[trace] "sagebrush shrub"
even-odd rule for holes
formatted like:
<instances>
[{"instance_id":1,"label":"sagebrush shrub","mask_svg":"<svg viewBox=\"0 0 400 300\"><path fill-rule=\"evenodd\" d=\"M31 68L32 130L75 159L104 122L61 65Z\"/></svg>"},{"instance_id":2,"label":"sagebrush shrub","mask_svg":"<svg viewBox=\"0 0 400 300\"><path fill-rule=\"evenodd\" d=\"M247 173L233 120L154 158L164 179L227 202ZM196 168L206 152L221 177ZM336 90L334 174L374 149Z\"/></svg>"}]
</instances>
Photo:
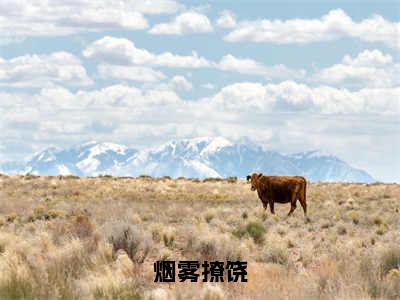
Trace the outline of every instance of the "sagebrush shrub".
<instances>
[{"instance_id":1,"label":"sagebrush shrub","mask_svg":"<svg viewBox=\"0 0 400 300\"><path fill-rule=\"evenodd\" d=\"M251 223L247 224L246 229L247 233L251 236L256 243L262 243L264 240L264 236L266 231L264 226L262 223L258 222L249 222Z\"/></svg>"},{"instance_id":2,"label":"sagebrush shrub","mask_svg":"<svg viewBox=\"0 0 400 300\"><path fill-rule=\"evenodd\" d=\"M392 269L396 269L400 268L400 247L394 247L384 252L381 257L381 261L380 264L383 275L389 273Z\"/></svg>"},{"instance_id":3,"label":"sagebrush shrub","mask_svg":"<svg viewBox=\"0 0 400 300\"><path fill-rule=\"evenodd\" d=\"M124 250L132 261L138 263L143 263L147 256L150 252L152 248L152 244L151 239L145 232L136 226L131 224L121 223L109 224L107 229L106 227L108 241L112 244L114 256L118 250Z\"/></svg>"}]
</instances>

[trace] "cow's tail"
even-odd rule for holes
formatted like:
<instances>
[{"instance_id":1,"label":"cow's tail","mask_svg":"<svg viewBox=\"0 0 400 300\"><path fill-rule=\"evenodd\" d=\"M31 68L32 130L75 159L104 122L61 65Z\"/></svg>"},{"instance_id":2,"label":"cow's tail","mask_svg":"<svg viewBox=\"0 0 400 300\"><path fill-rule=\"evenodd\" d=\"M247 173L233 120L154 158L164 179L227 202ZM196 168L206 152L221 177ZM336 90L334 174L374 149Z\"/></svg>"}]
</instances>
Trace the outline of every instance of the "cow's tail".
<instances>
[{"instance_id":1,"label":"cow's tail","mask_svg":"<svg viewBox=\"0 0 400 300\"><path fill-rule=\"evenodd\" d=\"M304 212L304 215L307 216L307 205L306 196L307 182L305 178L303 176L304 184L302 194L302 199L301 204L303 208Z\"/></svg>"}]
</instances>

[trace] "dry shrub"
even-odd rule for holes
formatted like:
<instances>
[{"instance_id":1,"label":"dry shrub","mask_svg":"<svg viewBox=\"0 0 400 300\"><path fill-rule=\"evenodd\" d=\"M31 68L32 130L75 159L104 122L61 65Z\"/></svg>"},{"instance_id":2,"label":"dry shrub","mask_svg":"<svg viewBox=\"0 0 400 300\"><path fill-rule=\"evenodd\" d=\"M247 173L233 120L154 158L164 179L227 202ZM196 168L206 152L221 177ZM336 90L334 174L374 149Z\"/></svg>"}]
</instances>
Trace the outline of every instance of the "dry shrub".
<instances>
[{"instance_id":1,"label":"dry shrub","mask_svg":"<svg viewBox=\"0 0 400 300\"><path fill-rule=\"evenodd\" d=\"M147 234L137 226L129 224L119 222L115 223L109 224L105 227L106 235L108 240L111 244L113 248L114 257L118 250L124 250L133 262L139 263L143 263L146 258L150 252L152 248L152 243L151 239L148 234Z\"/></svg>"},{"instance_id":2,"label":"dry shrub","mask_svg":"<svg viewBox=\"0 0 400 300\"><path fill-rule=\"evenodd\" d=\"M203 182L220 182L225 180L222 178L214 177L211 177L203 179Z\"/></svg>"},{"instance_id":3,"label":"dry shrub","mask_svg":"<svg viewBox=\"0 0 400 300\"><path fill-rule=\"evenodd\" d=\"M400 247L394 247L390 249L389 249L382 254L380 261L380 266L381 270L384 275L388 274L391 270L396 269L400 269Z\"/></svg>"},{"instance_id":4,"label":"dry shrub","mask_svg":"<svg viewBox=\"0 0 400 300\"><path fill-rule=\"evenodd\" d=\"M164 230L162 234L162 238L165 246L169 248L172 248L173 245L176 237L176 233L174 229L172 228L168 228Z\"/></svg>"},{"instance_id":5,"label":"dry shrub","mask_svg":"<svg viewBox=\"0 0 400 300\"><path fill-rule=\"evenodd\" d=\"M226 178L226 181L229 183L235 183L239 180L238 179L236 176L233 176Z\"/></svg>"},{"instance_id":6,"label":"dry shrub","mask_svg":"<svg viewBox=\"0 0 400 300\"><path fill-rule=\"evenodd\" d=\"M171 297L166 289L161 288L157 288L146 293L144 299L147 300L166 300L171 299Z\"/></svg>"},{"instance_id":7,"label":"dry shrub","mask_svg":"<svg viewBox=\"0 0 400 300\"><path fill-rule=\"evenodd\" d=\"M285 265L288 261L288 251L286 247L282 244L272 244L274 245L270 245L265 248L264 249L264 254L263 261L273 263Z\"/></svg>"},{"instance_id":8,"label":"dry shrub","mask_svg":"<svg viewBox=\"0 0 400 300\"><path fill-rule=\"evenodd\" d=\"M10 223L14 222L17 218L17 214L13 213L9 215L6 215L5 218L6 222Z\"/></svg>"},{"instance_id":9,"label":"dry shrub","mask_svg":"<svg viewBox=\"0 0 400 300\"><path fill-rule=\"evenodd\" d=\"M76 298L78 292L75 288L75 282L81 278L85 272L89 270L94 266L84 246L79 239L73 239L61 246L56 247L52 242L48 235L42 233L40 236L32 237L28 240L16 239L6 249L5 258L2 262L2 273L0 277L0 294L5 299L71 299Z\"/></svg>"},{"instance_id":10,"label":"dry shrub","mask_svg":"<svg viewBox=\"0 0 400 300\"><path fill-rule=\"evenodd\" d=\"M88 216L82 216L82 215L76 217L74 223L73 229L75 234L81 239L86 238L92 235L94 231L94 225Z\"/></svg>"},{"instance_id":11,"label":"dry shrub","mask_svg":"<svg viewBox=\"0 0 400 300\"><path fill-rule=\"evenodd\" d=\"M246 247L240 243L240 241L231 238L229 234L216 233L211 231L207 228L197 229L192 228L185 235L185 240L187 241L186 250L190 252L193 257L202 260L219 260L223 261L232 260L238 260L243 258Z\"/></svg>"},{"instance_id":12,"label":"dry shrub","mask_svg":"<svg viewBox=\"0 0 400 300\"><path fill-rule=\"evenodd\" d=\"M170 227L165 228L162 224L158 223L151 225L151 228L152 240L158 243L162 241L166 247L171 248L172 248L176 239L176 231L174 228Z\"/></svg>"},{"instance_id":13,"label":"dry shrub","mask_svg":"<svg viewBox=\"0 0 400 300\"><path fill-rule=\"evenodd\" d=\"M158 242L160 242L162 239L163 229L163 225L159 223L154 223L156 224L152 224L151 229L151 230L153 241Z\"/></svg>"},{"instance_id":14,"label":"dry shrub","mask_svg":"<svg viewBox=\"0 0 400 300\"><path fill-rule=\"evenodd\" d=\"M384 235L388 230L388 226L385 224L380 224L376 230L376 234L380 235Z\"/></svg>"},{"instance_id":15,"label":"dry shrub","mask_svg":"<svg viewBox=\"0 0 400 300\"><path fill-rule=\"evenodd\" d=\"M143 299L139 292L138 293L135 289L128 285L129 286L121 286L113 287L106 289L98 288L93 292L94 299L110 299L131 300L139 300Z\"/></svg>"},{"instance_id":16,"label":"dry shrub","mask_svg":"<svg viewBox=\"0 0 400 300\"><path fill-rule=\"evenodd\" d=\"M360 220L360 214L356 212L351 212L349 215L349 217L355 225L359 224Z\"/></svg>"},{"instance_id":17,"label":"dry shrub","mask_svg":"<svg viewBox=\"0 0 400 300\"><path fill-rule=\"evenodd\" d=\"M341 224L337 227L337 233L340 235L345 235L347 233L347 229L345 225Z\"/></svg>"},{"instance_id":18,"label":"dry shrub","mask_svg":"<svg viewBox=\"0 0 400 300\"><path fill-rule=\"evenodd\" d=\"M21 277L15 272L10 272L7 279L0 283L0 299L9 299L13 300L24 299L39 299L40 295L37 289L33 286L32 282L29 278L25 278Z\"/></svg>"},{"instance_id":19,"label":"dry shrub","mask_svg":"<svg viewBox=\"0 0 400 300\"><path fill-rule=\"evenodd\" d=\"M201 256L207 258L205 259L210 259L218 257L216 240L212 238L201 238L196 244L193 248L194 251L199 253Z\"/></svg>"},{"instance_id":20,"label":"dry shrub","mask_svg":"<svg viewBox=\"0 0 400 300\"><path fill-rule=\"evenodd\" d=\"M207 223L210 223L215 216L216 216L216 212L215 209L211 209L207 210L204 214L204 218Z\"/></svg>"},{"instance_id":21,"label":"dry shrub","mask_svg":"<svg viewBox=\"0 0 400 300\"><path fill-rule=\"evenodd\" d=\"M203 289L201 293L201 300L222 300L226 299L226 298L223 291L220 286L217 285L207 284Z\"/></svg>"},{"instance_id":22,"label":"dry shrub","mask_svg":"<svg viewBox=\"0 0 400 300\"><path fill-rule=\"evenodd\" d=\"M382 224L383 224L383 222L382 218L378 215L375 215L371 217L370 220L370 224L373 224L378 226Z\"/></svg>"},{"instance_id":23,"label":"dry shrub","mask_svg":"<svg viewBox=\"0 0 400 300\"><path fill-rule=\"evenodd\" d=\"M362 257L359 266L359 272L363 281L366 286L367 291L370 296L376 298L378 294L379 288L380 278L378 269L376 264L371 256L365 256L367 257Z\"/></svg>"}]
</instances>

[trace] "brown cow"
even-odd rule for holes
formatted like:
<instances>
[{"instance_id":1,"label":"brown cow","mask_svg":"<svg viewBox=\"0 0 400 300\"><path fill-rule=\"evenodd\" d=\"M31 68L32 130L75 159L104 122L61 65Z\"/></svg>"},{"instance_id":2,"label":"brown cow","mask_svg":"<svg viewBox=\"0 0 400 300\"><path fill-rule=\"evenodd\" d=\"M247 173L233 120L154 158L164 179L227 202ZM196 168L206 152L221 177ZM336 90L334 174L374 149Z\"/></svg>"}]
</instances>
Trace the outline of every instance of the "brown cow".
<instances>
[{"instance_id":1,"label":"brown cow","mask_svg":"<svg viewBox=\"0 0 400 300\"><path fill-rule=\"evenodd\" d=\"M298 199L304 211L305 217L307 213L306 196L306 181L304 177L298 176L265 176L261 174L254 173L247 176L247 181L251 180L251 190L253 191L257 190L258 195L263 204L263 205L266 210L269 203L271 213L274 214L274 202L281 203L291 203L291 208L288 214L289 217L296 208L296 203Z\"/></svg>"}]
</instances>

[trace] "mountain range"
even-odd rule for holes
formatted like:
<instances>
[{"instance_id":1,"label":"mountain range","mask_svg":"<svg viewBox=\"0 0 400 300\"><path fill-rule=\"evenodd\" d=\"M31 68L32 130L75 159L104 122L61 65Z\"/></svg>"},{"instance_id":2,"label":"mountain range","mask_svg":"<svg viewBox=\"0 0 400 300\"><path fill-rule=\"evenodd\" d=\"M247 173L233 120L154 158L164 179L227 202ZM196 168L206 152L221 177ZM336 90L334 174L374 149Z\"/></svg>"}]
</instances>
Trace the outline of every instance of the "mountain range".
<instances>
[{"instance_id":1,"label":"mountain range","mask_svg":"<svg viewBox=\"0 0 400 300\"><path fill-rule=\"evenodd\" d=\"M261 172L271 175L301 175L312 181L372 182L376 181L367 172L353 167L333 155L325 154L320 151L311 151L287 155L274 151L268 151L246 140L239 142L233 142L222 137L205 137L201 138L174 140L155 148L140 150L112 143L92 141L63 149L51 147L37 153L30 158L23 162L9 162L0 164L0 172L10 174L66 175L70 174L80 176L112 175L117 176L136 176L143 175L199 178L236 176L242 178L252 172Z\"/></svg>"}]
</instances>

